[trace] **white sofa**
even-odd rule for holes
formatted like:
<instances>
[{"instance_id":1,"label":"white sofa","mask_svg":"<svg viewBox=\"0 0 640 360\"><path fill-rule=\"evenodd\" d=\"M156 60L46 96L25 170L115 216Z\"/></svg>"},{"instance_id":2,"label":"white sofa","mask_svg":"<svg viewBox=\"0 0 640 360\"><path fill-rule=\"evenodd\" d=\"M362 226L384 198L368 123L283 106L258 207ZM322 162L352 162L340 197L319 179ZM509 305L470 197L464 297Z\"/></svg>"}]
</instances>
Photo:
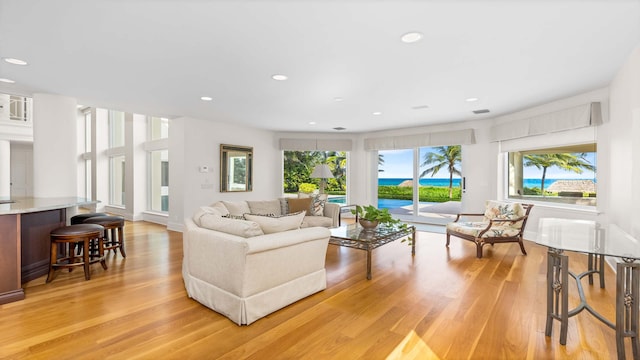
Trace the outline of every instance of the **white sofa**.
<instances>
[{"instance_id":1,"label":"white sofa","mask_svg":"<svg viewBox=\"0 0 640 360\"><path fill-rule=\"evenodd\" d=\"M202 209L191 219L185 219L185 231L183 235L184 256L183 261L183 277L188 296L232 320L239 325L249 324L292 303L326 288L325 260L330 231L322 227L312 227L281 231L280 223L291 222L293 216L278 218L263 217L257 221L224 218L220 215L219 206L213 206L219 210ZM298 227L304 214L300 214L297 221Z\"/></svg>"}]
</instances>

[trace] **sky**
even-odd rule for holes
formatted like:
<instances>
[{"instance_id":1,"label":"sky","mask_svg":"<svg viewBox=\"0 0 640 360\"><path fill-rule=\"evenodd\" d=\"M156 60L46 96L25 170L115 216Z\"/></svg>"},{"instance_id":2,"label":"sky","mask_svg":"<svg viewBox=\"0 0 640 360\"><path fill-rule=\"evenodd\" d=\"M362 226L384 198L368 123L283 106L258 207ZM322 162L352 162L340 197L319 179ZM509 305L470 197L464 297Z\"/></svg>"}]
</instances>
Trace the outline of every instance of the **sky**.
<instances>
[{"instance_id":1,"label":"sky","mask_svg":"<svg viewBox=\"0 0 640 360\"><path fill-rule=\"evenodd\" d=\"M384 165L379 167L385 171L379 173L379 178L411 178L413 173L412 169L413 165L413 149L406 149L404 150L390 150L380 151L379 153L384 155ZM594 173L591 171L585 171L581 174L563 171L556 168L548 168L546 178L551 179L594 179ZM543 170L539 170L534 167L525 167L523 177L526 178L541 178ZM444 169L437 173L433 178L449 178L448 170ZM587 158L590 163L595 164L595 153L588 153ZM425 169L421 168L420 172ZM423 154L424 150L420 152Z\"/></svg>"}]
</instances>

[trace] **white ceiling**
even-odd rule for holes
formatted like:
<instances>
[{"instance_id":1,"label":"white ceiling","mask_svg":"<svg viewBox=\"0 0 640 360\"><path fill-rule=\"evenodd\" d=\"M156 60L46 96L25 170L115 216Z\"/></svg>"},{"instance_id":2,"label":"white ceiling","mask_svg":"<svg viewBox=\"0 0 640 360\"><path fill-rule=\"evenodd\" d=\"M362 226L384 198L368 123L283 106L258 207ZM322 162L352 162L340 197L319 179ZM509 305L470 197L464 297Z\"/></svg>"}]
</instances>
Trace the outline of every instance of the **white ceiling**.
<instances>
[{"instance_id":1,"label":"white ceiling","mask_svg":"<svg viewBox=\"0 0 640 360\"><path fill-rule=\"evenodd\" d=\"M40 92L76 97L80 104L166 117L182 116L237 123L278 131L331 131L335 127L345 127L349 133L487 118L607 86L633 49L640 45L640 0L450 1L282 0L278 1L136 0L0 0L0 56L28 60L29 66L18 66L0 62L0 77L15 80L15 84L0 83L1 93L29 95ZM401 43L400 36L412 30L425 34L421 41L411 44ZM286 74L290 79L280 82L270 79L273 74ZM474 115L476 109L490 109L490 114ZM468 97L480 98L476 103L465 102ZM200 96L211 96L212 102L201 101ZM427 104L428 109L413 109Z\"/></svg>"}]
</instances>

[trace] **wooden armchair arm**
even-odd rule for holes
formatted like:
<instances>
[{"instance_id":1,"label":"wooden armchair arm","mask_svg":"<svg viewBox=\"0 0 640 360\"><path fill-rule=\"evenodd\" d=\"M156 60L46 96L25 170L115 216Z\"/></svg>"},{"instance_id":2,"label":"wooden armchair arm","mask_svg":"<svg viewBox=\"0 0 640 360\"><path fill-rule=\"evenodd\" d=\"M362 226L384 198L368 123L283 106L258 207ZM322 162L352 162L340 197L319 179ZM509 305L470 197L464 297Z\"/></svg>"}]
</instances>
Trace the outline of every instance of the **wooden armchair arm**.
<instances>
[{"instance_id":1,"label":"wooden armchair arm","mask_svg":"<svg viewBox=\"0 0 640 360\"><path fill-rule=\"evenodd\" d=\"M456 222L463 216L484 216L484 214L476 213L458 213L454 221L452 222Z\"/></svg>"}]
</instances>

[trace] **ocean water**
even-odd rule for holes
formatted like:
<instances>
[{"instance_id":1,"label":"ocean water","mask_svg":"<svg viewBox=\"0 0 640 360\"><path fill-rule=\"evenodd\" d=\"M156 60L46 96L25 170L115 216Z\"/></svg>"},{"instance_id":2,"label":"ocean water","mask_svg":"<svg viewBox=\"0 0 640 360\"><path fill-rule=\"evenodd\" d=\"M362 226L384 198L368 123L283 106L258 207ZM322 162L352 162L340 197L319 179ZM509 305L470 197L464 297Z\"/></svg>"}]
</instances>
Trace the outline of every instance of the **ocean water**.
<instances>
[{"instance_id":1,"label":"ocean water","mask_svg":"<svg viewBox=\"0 0 640 360\"><path fill-rule=\"evenodd\" d=\"M421 186L428 186L449 187L449 179L445 178L423 178L419 180ZM396 186L406 180L412 180L408 178L378 178L378 186L387 185L392 186ZM536 179L528 178L524 180L524 187L533 188L539 188L541 185L541 179ZM552 184L556 181L561 179L545 179L545 190ZM453 187L459 187L461 179L457 178L453 178ZM574 180L580 180L579 178ZM567 180L572 180L570 179L564 179Z\"/></svg>"}]
</instances>

